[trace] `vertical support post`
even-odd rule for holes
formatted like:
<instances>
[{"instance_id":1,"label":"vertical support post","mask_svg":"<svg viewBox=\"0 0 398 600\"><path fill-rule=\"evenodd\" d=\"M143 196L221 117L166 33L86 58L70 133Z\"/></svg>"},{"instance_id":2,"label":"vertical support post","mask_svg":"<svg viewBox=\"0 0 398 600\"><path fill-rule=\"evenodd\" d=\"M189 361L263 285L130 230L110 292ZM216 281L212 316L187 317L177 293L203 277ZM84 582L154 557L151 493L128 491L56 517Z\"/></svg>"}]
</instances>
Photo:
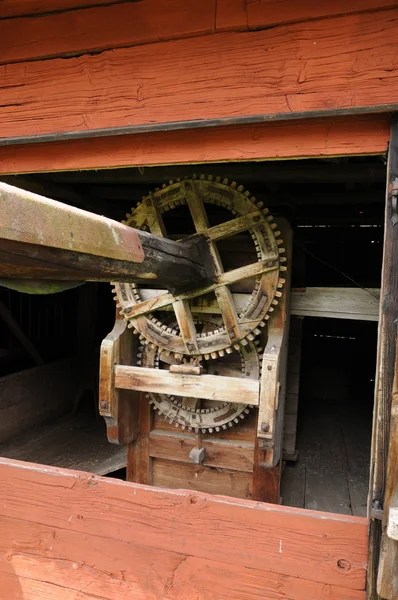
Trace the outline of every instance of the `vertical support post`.
<instances>
[{"instance_id":1,"label":"vertical support post","mask_svg":"<svg viewBox=\"0 0 398 600\"><path fill-rule=\"evenodd\" d=\"M292 248L292 232L288 223L281 219L278 223L287 249L288 269L284 293L268 325L268 338L263 358L258 419L254 453L253 476L253 499L271 503L280 503L280 486L282 470L282 457L284 418L286 386L288 341L290 317L290 287Z\"/></svg>"},{"instance_id":2,"label":"vertical support post","mask_svg":"<svg viewBox=\"0 0 398 600\"><path fill-rule=\"evenodd\" d=\"M378 597L376 586L382 530L382 522L373 516L379 509L383 508L386 486L387 464L392 394L396 348L398 308L398 220L393 189L393 185L398 178L398 115L394 115L391 130L387 177L387 181L383 259L380 306L378 341L372 443L372 449L369 502L370 524L368 581L368 597L374 600Z\"/></svg>"}]
</instances>

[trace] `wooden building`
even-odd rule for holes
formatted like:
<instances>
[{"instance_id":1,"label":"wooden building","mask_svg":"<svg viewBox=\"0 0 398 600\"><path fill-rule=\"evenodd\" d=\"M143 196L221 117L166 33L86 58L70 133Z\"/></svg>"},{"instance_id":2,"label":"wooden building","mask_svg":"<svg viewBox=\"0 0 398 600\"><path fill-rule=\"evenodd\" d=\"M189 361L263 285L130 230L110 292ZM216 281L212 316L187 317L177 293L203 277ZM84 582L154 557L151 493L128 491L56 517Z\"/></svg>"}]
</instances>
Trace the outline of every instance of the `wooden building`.
<instances>
[{"instance_id":1,"label":"wooden building","mask_svg":"<svg viewBox=\"0 0 398 600\"><path fill-rule=\"evenodd\" d=\"M6 600L232 599L329 600L398 599L398 591L397 257L398 133L398 3L385 0L323 1L295 0L105 0L1 0L0 5L0 325L0 498L0 587ZM128 278L127 258L109 254L129 227L142 231L125 238L161 257L149 281L147 272ZM65 203L52 206L45 233L31 219L31 207L42 202L35 194ZM174 272L147 232L166 239L171 263L178 243L185 249ZM126 218L99 252L92 223L103 229ZM101 256L101 263L61 262L74 252ZM194 272L202 278L203 295L184 287ZM81 237L60 240L72 221ZM262 296L249 285L255 278L269 291ZM115 281L118 309L117 320L109 281Z\"/></svg>"}]
</instances>

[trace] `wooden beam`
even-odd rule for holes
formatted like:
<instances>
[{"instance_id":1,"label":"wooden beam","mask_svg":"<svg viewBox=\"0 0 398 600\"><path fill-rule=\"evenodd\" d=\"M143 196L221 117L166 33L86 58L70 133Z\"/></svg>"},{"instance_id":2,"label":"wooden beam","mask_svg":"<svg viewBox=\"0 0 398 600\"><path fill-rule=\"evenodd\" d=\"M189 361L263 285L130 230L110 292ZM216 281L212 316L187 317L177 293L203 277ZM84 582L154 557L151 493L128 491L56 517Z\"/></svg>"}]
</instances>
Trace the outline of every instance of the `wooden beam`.
<instances>
[{"instance_id":1,"label":"wooden beam","mask_svg":"<svg viewBox=\"0 0 398 600\"><path fill-rule=\"evenodd\" d=\"M30 17L0 20L0 63L2 64L68 55L76 55L164 40L175 39L212 33L214 29L214 18L217 0L201 0L201 2L184 2L180 0L145 0L145 2L121 2L100 6L100 1L90 8L85 0L82 7L77 6L77 10L37 15ZM29 31L29 43L23 43ZM4 13L3 1L0 10Z\"/></svg>"},{"instance_id":2,"label":"wooden beam","mask_svg":"<svg viewBox=\"0 0 398 600\"><path fill-rule=\"evenodd\" d=\"M8 500L0 503L1 551L8 556L13 547L12 559L0 562L0 583L5 593L5 573L56 584L80 591L84 588L91 596L113 600L126 600L132 596L185 599L187 586L198 598L205 593L209 600L219 599L220 585L231 600L241 600L250 588L253 600L280 595L285 598L326 600L332 596L342 600L365 600L364 590L367 553L367 519L324 513L215 496L186 490L155 489L151 487L93 476L88 474L0 459L0 495ZM108 572L112 556L112 576Z\"/></svg>"},{"instance_id":3,"label":"wooden beam","mask_svg":"<svg viewBox=\"0 0 398 600\"><path fill-rule=\"evenodd\" d=\"M114 280L134 281L157 280L173 288L177 285L188 287L203 284L210 279L203 265L207 244L199 238L199 242L179 243L134 229L123 224L5 184L0 182L0 206L2 213L0 228L0 252L3 260L0 269L2 279L41 279L82 281L91 280L107 281ZM178 283L174 275L178 267Z\"/></svg>"},{"instance_id":4,"label":"wooden beam","mask_svg":"<svg viewBox=\"0 0 398 600\"><path fill-rule=\"evenodd\" d=\"M0 137L4 143L44 141L76 136L134 133L204 126L292 119L300 117L333 116L366 112L388 112L397 108L397 86L394 76L394 59L397 10L392 9L283 26L254 32L229 33L150 44L61 60L56 59L6 65L0 68L4 84L0 86ZM210 96L208 86L203 86L203 77L213 82ZM167 94L168 103L162 102ZM369 70L370 63L376 67Z\"/></svg>"},{"instance_id":5,"label":"wooden beam","mask_svg":"<svg viewBox=\"0 0 398 600\"><path fill-rule=\"evenodd\" d=\"M254 124L250 125L195 129L87 139L59 141L31 145L0 146L0 174L61 171L172 164L210 163L220 161L241 161L353 155L384 154L387 149L390 132L389 115L366 115L331 119L314 119L299 121L295 123L286 122Z\"/></svg>"},{"instance_id":6,"label":"wooden beam","mask_svg":"<svg viewBox=\"0 0 398 600\"><path fill-rule=\"evenodd\" d=\"M377 321L379 317L379 306L380 290L376 288L363 289L357 288L312 287L292 289L291 314L299 316ZM199 297L192 300L191 309L193 313L202 314L202 313L221 314L217 301ZM250 298L250 294L234 293L232 297L238 312L243 310ZM143 289L139 291L143 300L149 300L162 294L165 290ZM167 306L162 310L170 310Z\"/></svg>"},{"instance_id":7,"label":"wooden beam","mask_svg":"<svg viewBox=\"0 0 398 600\"><path fill-rule=\"evenodd\" d=\"M41 15L47 13L62 11L67 11L73 9L79 9L82 5L82 0L57 0L56 5L53 0L19 0L17 3L13 0L2 0L0 7L0 19L7 19L11 17L15 17L29 15ZM84 6L96 6L109 4L109 0L84 0Z\"/></svg>"},{"instance_id":8,"label":"wooden beam","mask_svg":"<svg viewBox=\"0 0 398 600\"><path fill-rule=\"evenodd\" d=\"M298 316L307 316L346 319L373 321L377 321L379 317L379 312L380 290L374 288L365 290L361 288L330 288L324 287L318 288L310 287L303 289L293 289L292 294L292 307L291 314Z\"/></svg>"},{"instance_id":9,"label":"wooden beam","mask_svg":"<svg viewBox=\"0 0 398 600\"><path fill-rule=\"evenodd\" d=\"M115 387L121 389L128 389L147 392L176 395L234 403L240 403L257 406L259 401L259 382L246 378L227 377L214 375L180 375L159 369L116 365L115 370Z\"/></svg>"},{"instance_id":10,"label":"wooden beam","mask_svg":"<svg viewBox=\"0 0 398 600\"><path fill-rule=\"evenodd\" d=\"M327 0L319 3L315 3L311 0L306 0L298 2L290 1L280 2L280 0L247 0L246 7L247 14L246 16L248 29L258 29L278 25L285 23L292 23L302 21L310 21L316 19L353 13L372 11L379 9L392 7L396 6L396 0L353 0L348 4L343 0Z\"/></svg>"},{"instance_id":11,"label":"wooden beam","mask_svg":"<svg viewBox=\"0 0 398 600\"><path fill-rule=\"evenodd\" d=\"M381 286L379 330L377 355L371 465L369 503L369 515L373 508L378 509L383 507L386 485L387 463L391 412L391 404L396 354L398 307L396 299L398 295L398 236L397 217L395 207L395 198L392 193L392 186L398 179L398 117L394 116L391 131L391 139L389 151L386 198L382 276ZM370 524L368 582L368 592L371 597L376 597L376 583L379 559L382 524L379 520L372 518ZM391 555L392 562L389 568L385 561L383 569L390 568L396 571L396 559Z\"/></svg>"}]
</instances>

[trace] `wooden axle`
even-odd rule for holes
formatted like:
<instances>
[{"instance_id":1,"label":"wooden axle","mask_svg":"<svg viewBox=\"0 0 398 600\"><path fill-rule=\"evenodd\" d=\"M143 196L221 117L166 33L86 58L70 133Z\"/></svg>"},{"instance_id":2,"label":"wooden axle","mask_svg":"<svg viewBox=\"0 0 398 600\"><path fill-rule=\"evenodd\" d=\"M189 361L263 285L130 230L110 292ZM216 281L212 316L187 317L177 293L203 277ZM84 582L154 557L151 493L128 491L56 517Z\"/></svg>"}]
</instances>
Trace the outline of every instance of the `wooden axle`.
<instances>
[{"instance_id":1,"label":"wooden axle","mask_svg":"<svg viewBox=\"0 0 398 600\"><path fill-rule=\"evenodd\" d=\"M141 231L109 219L20 189L0 182L0 279L19 279L63 281L114 281L158 283L169 289L182 288L187 289L202 286L212 280L208 249L204 238L200 237L197 241L177 242Z\"/></svg>"}]
</instances>

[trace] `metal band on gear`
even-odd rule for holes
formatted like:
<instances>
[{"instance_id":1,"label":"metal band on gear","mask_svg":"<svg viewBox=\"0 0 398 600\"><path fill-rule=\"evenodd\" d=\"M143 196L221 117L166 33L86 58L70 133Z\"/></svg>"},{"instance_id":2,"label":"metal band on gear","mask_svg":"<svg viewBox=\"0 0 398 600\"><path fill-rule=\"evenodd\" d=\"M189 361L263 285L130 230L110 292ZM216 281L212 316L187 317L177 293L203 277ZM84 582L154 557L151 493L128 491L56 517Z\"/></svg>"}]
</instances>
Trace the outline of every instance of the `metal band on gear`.
<instances>
[{"instance_id":1,"label":"metal band on gear","mask_svg":"<svg viewBox=\"0 0 398 600\"><path fill-rule=\"evenodd\" d=\"M240 422L250 411L250 406L243 404L213 401L195 401L201 406L186 406L185 398L170 395L154 393L149 393L145 395L153 407L163 418L176 426L188 431L198 433L212 433L227 429ZM207 372L211 374L222 374L223 369L227 369L228 375L258 380L261 372L261 350L257 340L241 348L230 355L209 362ZM161 360L159 350L146 345L139 348L138 364L150 368L160 368ZM235 364L232 362L235 357Z\"/></svg>"},{"instance_id":2,"label":"metal band on gear","mask_svg":"<svg viewBox=\"0 0 398 600\"><path fill-rule=\"evenodd\" d=\"M126 224L139 229L145 229L157 234L165 228L160 222L162 213L187 204L197 231L206 237L218 267L217 283L182 297L167 295L169 305L173 305L178 320L177 304L181 311L181 301L214 292L219 304L224 324L202 334L198 333L189 339L181 333L182 327L169 327L158 312L150 313L141 296L139 287L134 284L114 283L114 292L122 314L138 332L143 343L148 343L179 356L192 356L214 358L246 345L258 335L278 301L285 280L280 277L280 271L286 271L286 266L280 265L287 260L282 256L285 252L279 232L268 210L241 186L224 179L201 176L181 181L171 182L147 196L127 217ZM253 241L258 261L225 273L219 258L216 242L244 231L248 231ZM237 315L229 285L248 278L254 278L255 285L244 308ZM227 210L235 217L211 228L206 222L206 204L215 204ZM190 310L184 302L184 310Z\"/></svg>"}]
</instances>

